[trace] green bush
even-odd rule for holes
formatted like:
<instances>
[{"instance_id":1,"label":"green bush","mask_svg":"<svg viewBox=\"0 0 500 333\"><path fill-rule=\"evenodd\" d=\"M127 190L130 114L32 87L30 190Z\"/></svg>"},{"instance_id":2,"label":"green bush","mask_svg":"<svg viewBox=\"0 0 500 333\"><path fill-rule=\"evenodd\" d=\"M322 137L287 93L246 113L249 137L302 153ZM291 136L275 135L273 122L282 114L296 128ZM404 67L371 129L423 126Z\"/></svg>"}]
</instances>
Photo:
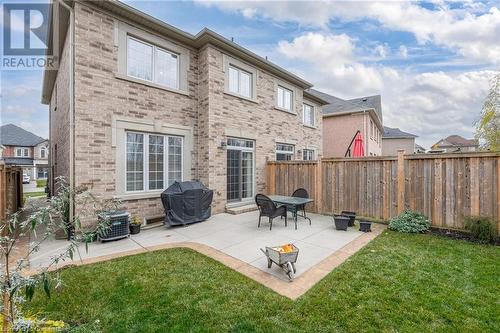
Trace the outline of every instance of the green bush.
<instances>
[{"instance_id":1,"label":"green bush","mask_svg":"<svg viewBox=\"0 0 500 333\"><path fill-rule=\"evenodd\" d=\"M479 242L486 243L493 242L496 236L496 231L494 225L495 225L492 219L487 217L482 217L479 216L475 217L465 217L465 226L466 230L470 231L472 239Z\"/></svg>"},{"instance_id":2,"label":"green bush","mask_svg":"<svg viewBox=\"0 0 500 333\"><path fill-rule=\"evenodd\" d=\"M40 179L36 180L36 187L40 188L42 187L46 187L47 181L46 179Z\"/></svg>"},{"instance_id":3,"label":"green bush","mask_svg":"<svg viewBox=\"0 0 500 333\"><path fill-rule=\"evenodd\" d=\"M398 216L391 219L389 225L389 229L401 232L408 233L422 233L428 230L431 224L430 220L425 216L416 212L410 210L406 210Z\"/></svg>"}]
</instances>

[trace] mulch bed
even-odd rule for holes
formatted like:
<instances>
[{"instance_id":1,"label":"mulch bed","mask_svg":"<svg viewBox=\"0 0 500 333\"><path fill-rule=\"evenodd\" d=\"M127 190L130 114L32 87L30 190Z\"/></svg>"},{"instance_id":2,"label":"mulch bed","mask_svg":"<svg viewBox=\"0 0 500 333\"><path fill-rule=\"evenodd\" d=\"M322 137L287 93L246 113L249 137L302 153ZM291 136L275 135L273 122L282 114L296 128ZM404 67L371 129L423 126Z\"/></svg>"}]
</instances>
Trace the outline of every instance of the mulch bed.
<instances>
[{"instance_id":1,"label":"mulch bed","mask_svg":"<svg viewBox=\"0 0 500 333\"><path fill-rule=\"evenodd\" d=\"M455 239L468 241L473 242L477 242L476 240L472 239L470 233L465 231L450 229L443 228L431 227L428 232L429 233L447 237ZM497 246L500 246L500 238L498 237L494 240L493 244Z\"/></svg>"}]
</instances>

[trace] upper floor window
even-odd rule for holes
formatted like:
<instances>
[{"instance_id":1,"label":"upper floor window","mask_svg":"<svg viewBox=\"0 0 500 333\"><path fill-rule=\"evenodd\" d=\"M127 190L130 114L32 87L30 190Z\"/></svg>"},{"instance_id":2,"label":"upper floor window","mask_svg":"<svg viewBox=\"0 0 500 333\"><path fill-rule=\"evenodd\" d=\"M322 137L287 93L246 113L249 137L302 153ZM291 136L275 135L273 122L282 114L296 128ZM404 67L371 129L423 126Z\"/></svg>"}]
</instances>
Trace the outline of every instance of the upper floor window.
<instances>
[{"instance_id":1,"label":"upper floor window","mask_svg":"<svg viewBox=\"0 0 500 333\"><path fill-rule=\"evenodd\" d=\"M314 156L315 151L312 149L303 149L303 160L314 160L315 157Z\"/></svg>"},{"instance_id":2,"label":"upper floor window","mask_svg":"<svg viewBox=\"0 0 500 333\"><path fill-rule=\"evenodd\" d=\"M29 148L16 148L15 151L15 157L29 157Z\"/></svg>"},{"instance_id":3,"label":"upper floor window","mask_svg":"<svg viewBox=\"0 0 500 333\"><path fill-rule=\"evenodd\" d=\"M294 158L294 145L288 144L277 143L276 146L276 159L277 161L284 160L293 160Z\"/></svg>"},{"instance_id":4,"label":"upper floor window","mask_svg":"<svg viewBox=\"0 0 500 333\"><path fill-rule=\"evenodd\" d=\"M277 106L280 108L290 111L292 111L292 101L293 93L292 91L288 89L278 85L277 92Z\"/></svg>"},{"instance_id":5,"label":"upper floor window","mask_svg":"<svg viewBox=\"0 0 500 333\"><path fill-rule=\"evenodd\" d=\"M163 86L175 89L179 89L179 56L176 54L163 49L156 46L128 36L127 41L127 75L140 79L153 82Z\"/></svg>"},{"instance_id":6,"label":"upper floor window","mask_svg":"<svg viewBox=\"0 0 500 333\"><path fill-rule=\"evenodd\" d=\"M230 92L246 97L251 98L252 94L252 74L239 68L229 65L229 81L228 88Z\"/></svg>"},{"instance_id":7,"label":"upper floor window","mask_svg":"<svg viewBox=\"0 0 500 333\"><path fill-rule=\"evenodd\" d=\"M314 107L308 104L303 103L303 123L308 126L312 126L311 127L315 126L315 122Z\"/></svg>"},{"instance_id":8,"label":"upper floor window","mask_svg":"<svg viewBox=\"0 0 500 333\"><path fill-rule=\"evenodd\" d=\"M40 147L40 159L41 157L43 159L47 157L47 148L45 147Z\"/></svg>"}]
</instances>

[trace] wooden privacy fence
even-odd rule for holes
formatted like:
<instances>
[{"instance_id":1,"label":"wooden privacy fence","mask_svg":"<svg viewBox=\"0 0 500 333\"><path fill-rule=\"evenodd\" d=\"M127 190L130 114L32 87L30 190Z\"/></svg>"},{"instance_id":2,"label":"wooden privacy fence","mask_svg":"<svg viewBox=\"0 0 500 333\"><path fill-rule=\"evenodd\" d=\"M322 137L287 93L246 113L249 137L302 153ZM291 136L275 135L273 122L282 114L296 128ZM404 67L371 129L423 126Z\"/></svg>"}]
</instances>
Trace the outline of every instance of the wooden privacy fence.
<instances>
[{"instance_id":1,"label":"wooden privacy fence","mask_svg":"<svg viewBox=\"0 0 500 333\"><path fill-rule=\"evenodd\" d=\"M7 166L0 163L0 221L5 221L9 215L17 211L22 205L23 190L22 185L22 168L18 167Z\"/></svg>"},{"instance_id":2,"label":"wooden privacy fence","mask_svg":"<svg viewBox=\"0 0 500 333\"><path fill-rule=\"evenodd\" d=\"M272 194L290 195L295 188L304 187L315 200L314 210L321 213L331 213L346 210L356 211L358 215L387 220L397 215L407 208L420 212L432 219L432 225L449 228L464 228L464 216L478 215L491 217L497 221L497 230L500 230L500 153L475 153L431 155L425 154L404 155L401 151L397 157L331 158L313 162L305 161L267 162L267 193Z\"/></svg>"}]
</instances>

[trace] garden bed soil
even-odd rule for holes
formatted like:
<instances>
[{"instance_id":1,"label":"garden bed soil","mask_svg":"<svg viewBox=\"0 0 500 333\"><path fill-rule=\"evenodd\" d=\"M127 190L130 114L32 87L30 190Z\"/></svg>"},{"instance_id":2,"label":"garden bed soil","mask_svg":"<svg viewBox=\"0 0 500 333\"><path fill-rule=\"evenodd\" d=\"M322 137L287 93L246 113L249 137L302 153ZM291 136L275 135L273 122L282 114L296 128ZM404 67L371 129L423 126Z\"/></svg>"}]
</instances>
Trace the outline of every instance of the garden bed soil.
<instances>
[{"instance_id":1,"label":"garden bed soil","mask_svg":"<svg viewBox=\"0 0 500 333\"><path fill-rule=\"evenodd\" d=\"M450 229L434 227L430 227L428 233L447 237L455 239L468 241L477 243L477 241L473 240L469 232L461 230ZM500 246L500 238L498 237L494 240L493 244L497 246Z\"/></svg>"}]
</instances>

